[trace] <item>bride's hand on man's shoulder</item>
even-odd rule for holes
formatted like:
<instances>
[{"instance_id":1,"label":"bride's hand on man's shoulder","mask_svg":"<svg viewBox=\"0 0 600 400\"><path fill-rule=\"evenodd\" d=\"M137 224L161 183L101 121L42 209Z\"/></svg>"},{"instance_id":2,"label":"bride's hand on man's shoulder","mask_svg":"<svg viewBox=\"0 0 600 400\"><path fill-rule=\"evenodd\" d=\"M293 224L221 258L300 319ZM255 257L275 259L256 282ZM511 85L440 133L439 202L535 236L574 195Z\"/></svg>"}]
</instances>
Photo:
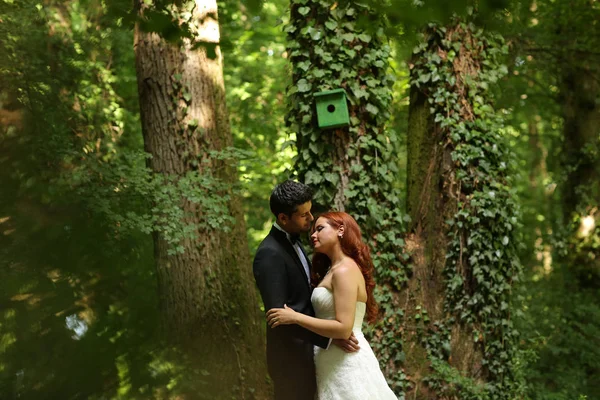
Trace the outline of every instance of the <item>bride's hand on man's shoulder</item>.
<instances>
[{"instance_id":1,"label":"bride's hand on man's shoulder","mask_svg":"<svg viewBox=\"0 0 600 400\"><path fill-rule=\"evenodd\" d=\"M267 319L267 322L272 329L280 325L287 325L296 323L296 316L297 312L290 308L285 305L284 304L284 308L273 308L269 310L266 315Z\"/></svg>"}]
</instances>

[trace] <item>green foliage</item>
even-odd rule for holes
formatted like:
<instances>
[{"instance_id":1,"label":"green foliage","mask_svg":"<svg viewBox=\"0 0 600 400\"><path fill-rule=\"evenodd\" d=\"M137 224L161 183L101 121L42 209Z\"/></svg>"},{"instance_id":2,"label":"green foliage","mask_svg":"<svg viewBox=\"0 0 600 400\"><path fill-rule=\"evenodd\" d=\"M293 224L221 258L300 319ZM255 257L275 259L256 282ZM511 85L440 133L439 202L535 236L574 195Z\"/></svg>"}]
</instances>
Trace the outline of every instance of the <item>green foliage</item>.
<instances>
[{"instance_id":1,"label":"green foliage","mask_svg":"<svg viewBox=\"0 0 600 400\"><path fill-rule=\"evenodd\" d=\"M187 225L180 198L209 208L202 223L224 230L233 221L224 205L228 195L216 197L216 189L230 194L234 189L210 175L193 171L180 178L155 175L148 170L142 147L131 25L127 25L130 2L60 1L39 2L27 1L0 1L0 33L5 40L0 41L0 120L0 226L0 263L3 312L0 316L0 390L5 398L133 398L168 397L202 381L202 372L187 368L189 361L180 354L173 354L158 340L158 297L150 232L164 232L176 252L181 239L193 237L198 227ZM207 155L229 164L241 156L240 151L229 150ZM4 115L16 116L7 124Z\"/></svg>"},{"instance_id":2,"label":"green foliage","mask_svg":"<svg viewBox=\"0 0 600 400\"><path fill-rule=\"evenodd\" d=\"M158 300L149 232L164 231L176 251L179 240L193 236L198 227L184 225L180 197L211 209L203 223L228 227L229 220L220 200L205 194L226 189L215 177L191 173L181 179L155 176L147 170L139 121L132 30L137 15L130 0L64 1L0 0L0 272L0 304L0 392L4 398L166 398L189 393L201 397L196 388L208 379L207 371L192 369L189 356L173 353L156 339ZM598 342L600 322L597 283L598 227L579 237L582 218L597 215L597 198L587 196L572 221L563 219L561 195L570 188L567 173L577 166L562 159L563 124L561 73L569 69L597 72L598 4L587 0L512 2L500 18L490 21L507 2L479 0L477 21L500 23L512 49L507 65L511 80L504 78L496 63L501 54L489 54L487 48L502 48L493 38L487 40L483 81L467 82L477 119L465 125L445 117L456 100L446 62L421 46L417 54L428 59L413 69L413 79L423 90L444 89L431 95L434 111L449 136L459 168L463 200L452 223L453 249L447 265L453 267L461 257L478 268L469 280L448 268L448 310L455 319L432 324L425 308L414 316L432 367L428 383L447 398L498 398L524 392L532 399L598 399ZM242 189L252 251L270 225L267 199L273 185L292 174L296 139L300 147L296 167L318 190L319 203L330 205L343 175L351 177L345 200L346 210L357 217L374 251L379 286L376 295L385 317L368 335L397 394L410 385L401 368L405 358L400 327L405 313L393 300L409 274L400 234L404 226L401 192L405 184L405 145L408 67L400 61L418 39L417 31L432 20L446 26L452 14L467 14L467 1L411 1L338 3L309 0L292 1L292 22L286 29L292 42L286 51L281 25L290 2L283 0L241 2L225 0L218 3L227 98L236 147L252 150L250 157L231 150L215 155L230 164L239 158ZM446 361L451 351L449 326L462 318L481 327L477 340L496 374L490 385L467 378ZM345 86L354 118L349 129L322 132L315 129L312 92ZM190 24L173 24L171 2L162 1L143 23L145 28L176 42L186 38ZM517 287L521 300L510 303L504 282L517 267L509 262L517 242L525 243L519 254L526 267L525 282ZM341 133L349 137L348 155L356 161L346 175L332 159ZM497 82L502 84L498 99L508 126L501 127L488 104ZM286 87L290 73L293 77L289 126L285 127ZM513 223L515 192L524 211L523 226ZM512 324L516 324L524 353L516 357ZM517 154L517 168L507 161L506 140ZM583 156L596 160L597 149L589 145ZM452 42L443 48L459 56Z\"/></svg>"},{"instance_id":3,"label":"green foliage","mask_svg":"<svg viewBox=\"0 0 600 400\"><path fill-rule=\"evenodd\" d=\"M518 396L522 377L517 375L514 364L518 362L517 342L518 334L510 315L512 284L518 280L521 269L517 254L519 213L515 192L511 188L511 155L508 151L501 118L493 110L488 90L507 72L501 58L507 49L500 36L484 33L471 24L458 23L445 27L431 24L420 45L415 48L414 67L411 72L412 83L427 96L435 122L444 133L444 143L451 149L455 172L453 185L456 189L449 194L457 199L458 206L453 218L446 223L451 227L444 271L446 282L445 310L451 317L440 326L430 330L431 337L426 339L429 357L436 372L428 378L429 385L443 396L457 395L465 399L512 399ZM456 323L474 326L473 339L483 353L483 375L488 384L482 387L462 378L444 363L449 355L444 349L444 343L448 343L447 327ZM462 67L457 73L456 64Z\"/></svg>"},{"instance_id":4,"label":"green foliage","mask_svg":"<svg viewBox=\"0 0 600 400\"><path fill-rule=\"evenodd\" d=\"M231 192L232 187L222 182L213 174L191 171L183 177L170 177L154 174L145 166L145 157L141 152L141 136L137 106L137 91L127 92L135 80L133 52L118 49L116 55L112 54L113 46L122 45L124 36L132 41L131 33L102 18L107 7L83 9L79 2L66 3L66 10L52 6L34 8L33 4L5 5L7 35L12 38L5 50L9 56L0 79L7 83L11 95L17 95L16 101L24 106L31 123L19 146L34 156L14 158L13 170L25 184L20 188L25 192L42 189L41 182L45 185L44 193L38 193L46 203L71 202L64 197L65 192L75 193L91 212L103 218L108 227L127 234L134 231L164 233L172 252L182 252L180 241L194 237L200 226L187 224L182 199L190 203L206 207L202 226L227 228L233 221L227 210L228 196L206 196L207 193ZM27 11L40 28L32 32L10 17ZM210 154L211 159L224 158L228 164L236 163L244 154L226 149L218 154ZM31 163L53 166L41 173L31 167ZM40 50L39 42L47 42L57 53ZM207 163L206 159L193 162L197 167ZM97 30L93 25L94 19L100 21ZM57 23L66 19L71 25ZM125 92L122 98L118 92L121 88Z\"/></svg>"},{"instance_id":5,"label":"green foliage","mask_svg":"<svg viewBox=\"0 0 600 400\"><path fill-rule=\"evenodd\" d=\"M146 32L153 32L159 34L162 38L179 46L183 45L185 41L189 42L193 47L197 48L201 46L205 47L210 58L216 57L216 43L199 39L197 34L198 28L203 22L195 19L198 3L194 1L190 1L180 0L175 2L168 0L144 0L142 1L136 1L136 7L140 7L141 13L132 13L128 16L130 21L136 21L140 29Z\"/></svg>"},{"instance_id":6,"label":"green foliage","mask_svg":"<svg viewBox=\"0 0 600 400\"><path fill-rule=\"evenodd\" d=\"M584 195L598 190L597 180L581 185L568 176L581 166L593 177L598 158L592 153L586 152L584 143L574 147L575 155L568 151L566 144L570 133L565 124L573 111L565 107L569 99L578 99L571 103L585 112L592 111L594 85L577 86L568 76L598 80L598 21L600 9L597 4L584 1L558 2L541 0L531 4L522 3L511 9L507 33L513 43L511 73L514 78L502 85L503 106L510 110L512 145L519 155L520 169L516 182L524 213L523 241L526 247L522 251L526 274L519 290L521 300L515 305L523 343L537 354L525 372L529 386L528 395L534 399L598 398L598 367L595 340L600 323L597 317L600 304L598 296L597 229L585 229L586 235L580 234L584 217L588 223L596 218L597 196L589 197ZM598 124L590 117L575 117L577 126L598 130ZM580 199L574 211L564 205L564 196L573 194ZM597 136L593 133L588 138L593 149Z\"/></svg>"},{"instance_id":7,"label":"green foliage","mask_svg":"<svg viewBox=\"0 0 600 400\"><path fill-rule=\"evenodd\" d=\"M180 242L186 239L196 239L198 231L205 227L229 231L231 226L235 221L229 213L227 205L231 197L228 193L218 197L205 195L213 192L230 193L237 189L209 175L193 170L182 176L171 176L153 173L144 163L149 156L145 153L132 153L121 155L118 163L113 163L110 169L96 166L88 166L85 174L73 176L70 185L79 198L86 200L89 207L103 217L106 224L114 226L118 235L128 235L140 232L147 234L154 232L160 232L169 245L171 254L182 253L184 249ZM208 212L203 213L199 222L191 223L188 213L194 211L186 211L186 204L192 204ZM237 162L240 152L226 151L220 152L212 152L210 159L223 158L230 162ZM99 185L94 179L101 179L110 185ZM207 164L209 159L199 161L199 165Z\"/></svg>"},{"instance_id":8,"label":"green foliage","mask_svg":"<svg viewBox=\"0 0 600 400\"><path fill-rule=\"evenodd\" d=\"M402 58L406 59L410 57L411 50L419 41L419 34L424 26L430 23L445 25L449 23L456 17L470 17L480 26L485 26L492 30L505 24L505 20L497 18L498 14L504 12L511 2L507 0L455 0L451 1L441 0L389 0L385 1L367 0L362 2L380 15L385 15L385 34L399 44L398 50Z\"/></svg>"},{"instance_id":9,"label":"green foliage","mask_svg":"<svg viewBox=\"0 0 600 400\"><path fill-rule=\"evenodd\" d=\"M292 5L292 19L285 29L289 38L289 53L292 64L293 84L288 91L291 107L287 117L292 131L297 132L299 148L296 167L302 174L305 182L316 187L315 201L322 205L333 204L341 173L348 174L351 179L344 196L359 207L367 208L370 196L365 192L366 188L377 197L393 184L397 166L386 161L397 143L395 133L383 131L383 125L389 117L389 107L391 100L390 86L394 81L387 68L390 51L381 30L372 35L356 27L357 20L370 14L362 10L360 5L339 6L328 11L329 6L314 2L302 2ZM313 93L341 87L345 89L351 106L351 124L347 131L351 138L346 151L349 158L362 160L352 171L343 171L324 155L336 134L330 131L320 131L315 125L316 117L313 105ZM359 220L367 220L366 216L359 216ZM365 132L369 132L368 136L360 138ZM379 177L374 182L371 176Z\"/></svg>"},{"instance_id":10,"label":"green foliage","mask_svg":"<svg viewBox=\"0 0 600 400\"><path fill-rule=\"evenodd\" d=\"M518 327L529 349L535 352L535 358L531 360L525 373L528 383L528 393L531 399L542 399L565 400L587 395L590 399L598 397L598 371L599 344L597 339L600 334L600 313L597 294L593 291L580 288L575 280L561 270L545 273L539 271L534 275L537 279L529 281L521 291L520 313L524 314L527 318L520 318Z\"/></svg>"}]
</instances>

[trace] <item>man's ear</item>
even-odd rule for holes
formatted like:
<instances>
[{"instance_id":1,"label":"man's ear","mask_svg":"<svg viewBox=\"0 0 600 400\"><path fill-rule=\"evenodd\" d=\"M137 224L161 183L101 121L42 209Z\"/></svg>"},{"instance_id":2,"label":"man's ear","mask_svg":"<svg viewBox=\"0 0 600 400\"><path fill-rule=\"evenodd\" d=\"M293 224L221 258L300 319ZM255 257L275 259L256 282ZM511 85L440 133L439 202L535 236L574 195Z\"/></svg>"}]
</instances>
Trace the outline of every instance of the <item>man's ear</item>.
<instances>
[{"instance_id":1,"label":"man's ear","mask_svg":"<svg viewBox=\"0 0 600 400\"><path fill-rule=\"evenodd\" d=\"M279 213L277 217L277 220L280 225L284 226L288 223L289 219L289 216L284 213Z\"/></svg>"}]
</instances>

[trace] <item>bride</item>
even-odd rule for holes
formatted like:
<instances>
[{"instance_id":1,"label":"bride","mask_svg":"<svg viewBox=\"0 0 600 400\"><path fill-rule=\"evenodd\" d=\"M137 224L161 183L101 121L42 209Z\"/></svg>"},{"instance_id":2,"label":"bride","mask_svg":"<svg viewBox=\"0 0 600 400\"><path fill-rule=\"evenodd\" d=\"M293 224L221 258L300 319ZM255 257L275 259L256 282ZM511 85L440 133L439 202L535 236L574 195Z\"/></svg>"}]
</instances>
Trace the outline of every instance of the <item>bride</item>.
<instances>
[{"instance_id":1,"label":"bride","mask_svg":"<svg viewBox=\"0 0 600 400\"><path fill-rule=\"evenodd\" d=\"M267 319L271 329L281 325L297 324L320 335L336 339L348 339L352 333L359 341L360 351L348 354L335 345L326 349L315 347L315 363L317 379L318 400L398 400L387 384L374 354L361 330L363 319L373 323L377 316L377 305L373 296L374 283L372 275L373 265L367 245L362 241L360 229L354 219L345 212L328 212L320 216L314 225L311 237L314 247L312 279L316 286L311 297L316 317L312 317L295 311L288 307L270 309L267 314Z\"/></svg>"}]
</instances>

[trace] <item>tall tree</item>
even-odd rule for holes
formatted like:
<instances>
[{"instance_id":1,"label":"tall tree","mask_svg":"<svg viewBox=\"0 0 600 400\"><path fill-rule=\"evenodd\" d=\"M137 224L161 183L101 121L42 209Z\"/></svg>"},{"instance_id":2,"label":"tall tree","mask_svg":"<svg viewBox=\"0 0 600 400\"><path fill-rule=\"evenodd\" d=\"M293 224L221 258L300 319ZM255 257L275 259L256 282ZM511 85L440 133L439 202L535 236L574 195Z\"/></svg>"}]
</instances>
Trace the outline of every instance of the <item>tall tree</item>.
<instances>
[{"instance_id":1,"label":"tall tree","mask_svg":"<svg viewBox=\"0 0 600 400\"><path fill-rule=\"evenodd\" d=\"M296 136L298 154L295 165L301 178L316 189L314 205L317 212L331 208L348 212L355 217L372 249L378 286L376 296L382 310L380 321L370 333L370 340L389 382L398 395L404 388L405 380L401 370L402 350L399 327L402 311L395 295L405 278L405 268L400 261L404 221L396 177L398 166L395 157L399 143L395 132L384 127L390 116L391 90L394 78L389 69L390 47L383 32L384 18L362 2L326 2L314 0L302 1L292 0L290 22L285 29L289 38L288 52L292 67L292 83L288 90L290 107L287 120ZM318 127L314 94L331 89L344 89L348 100L349 126L323 130Z\"/></svg>"},{"instance_id":2,"label":"tall tree","mask_svg":"<svg viewBox=\"0 0 600 400\"><path fill-rule=\"evenodd\" d=\"M414 52L409 116L407 206L411 219L406 247L412 253L413 272L406 291L405 322L406 371L413 384L408 397L430 399L454 397L464 399L479 398L514 399L519 385L515 375L516 335L510 316L511 287L520 270L516 252L517 208L508 173L510 160L507 144L502 136L501 122L492 108L489 89L507 71L498 58L506 49L500 37L484 33L472 24L456 21L446 26L430 25Z\"/></svg>"},{"instance_id":3,"label":"tall tree","mask_svg":"<svg viewBox=\"0 0 600 400\"><path fill-rule=\"evenodd\" d=\"M155 254L163 324L169 336L188 346L196 365L208 373L204 379L209 383L207 396L243 398L252 391L260 397L265 394L264 336L249 260L244 220L239 199L232 189L237 179L236 169L227 161L224 153L232 143L225 101L216 0L191 0L166 5L162 2L137 1L140 20L136 26L135 45L139 97L145 148L152 156L148 163L152 170L163 175L166 180L186 187L187 191L182 197L172 199L185 211L181 218L191 234L179 237L176 244L166 231L154 234ZM225 200L225 208L219 206L219 199Z\"/></svg>"},{"instance_id":4,"label":"tall tree","mask_svg":"<svg viewBox=\"0 0 600 400\"><path fill-rule=\"evenodd\" d=\"M600 41L600 28L597 22L600 13L600 9L595 2L587 0L575 0L557 3L542 0L534 3L527 11L528 20L536 21L527 33L521 36L522 52L546 73L556 90L554 98L560 107L563 121L562 155L560 168L564 179L559 184L565 221L569 221L575 213L584 214L597 205L600 194L600 158L597 154L600 128L600 107L597 102L600 97L600 55L597 51Z\"/></svg>"}]
</instances>

